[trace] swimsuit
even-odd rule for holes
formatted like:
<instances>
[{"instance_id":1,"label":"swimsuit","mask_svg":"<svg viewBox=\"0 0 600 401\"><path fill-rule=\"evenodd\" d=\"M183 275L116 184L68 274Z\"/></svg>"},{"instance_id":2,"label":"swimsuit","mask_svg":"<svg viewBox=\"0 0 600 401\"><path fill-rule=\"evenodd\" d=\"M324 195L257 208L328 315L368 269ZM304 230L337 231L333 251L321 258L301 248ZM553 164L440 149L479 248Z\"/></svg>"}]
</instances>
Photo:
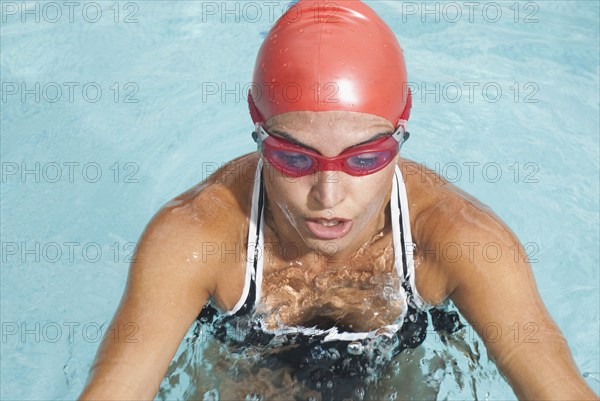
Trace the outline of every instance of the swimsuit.
<instances>
[{"instance_id":1,"label":"swimsuit","mask_svg":"<svg viewBox=\"0 0 600 401\"><path fill-rule=\"evenodd\" d=\"M254 315L255 305L260 301L263 270L262 252L264 247L263 229L264 195L261 158L259 159L255 176L249 227L245 282L241 298L230 312L219 312L208 302L197 318L199 322L211 325L213 334L222 341L235 346L244 347L255 345L263 348L261 364L272 368L285 366L295 369L295 378L318 388L323 393L324 399L339 398L344 389L354 389L358 380L363 380L379 367L406 348L415 348L425 340L428 324L427 308L435 330L453 333L463 326L455 312L449 312L429 306L419 295L415 286L414 263L412 256L412 242L408 212L408 199L400 170L396 165L390 203L395 263L395 268L401 283L399 290L407 306L403 314L394 323L369 332L352 332L336 326L326 330L315 327L286 326L273 330L264 329ZM335 388L329 388L325 385L330 379L336 383Z\"/></svg>"}]
</instances>

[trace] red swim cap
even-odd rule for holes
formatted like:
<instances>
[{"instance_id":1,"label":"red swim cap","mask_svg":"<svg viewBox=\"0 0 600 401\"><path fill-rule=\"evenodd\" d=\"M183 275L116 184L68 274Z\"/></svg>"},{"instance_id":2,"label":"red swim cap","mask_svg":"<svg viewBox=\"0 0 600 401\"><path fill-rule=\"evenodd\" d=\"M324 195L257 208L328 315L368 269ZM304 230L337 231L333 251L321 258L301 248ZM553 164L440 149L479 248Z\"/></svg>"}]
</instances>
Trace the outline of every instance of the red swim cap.
<instances>
[{"instance_id":1,"label":"red swim cap","mask_svg":"<svg viewBox=\"0 0 600 401\"><path fill-rule=\"evenodd\" d=\"M248 94L250 113L254 123L263 122L278 114L293 111L321 111L338 110L360 112L377 115L387 119L395 126L409 119L411 101L403 52L393 32L381 18L369 7L359 0L341 0L329 1L299 0L275 24L269 32L259 51L254 69L253 82Z\"/></svg>"}]
</instances>

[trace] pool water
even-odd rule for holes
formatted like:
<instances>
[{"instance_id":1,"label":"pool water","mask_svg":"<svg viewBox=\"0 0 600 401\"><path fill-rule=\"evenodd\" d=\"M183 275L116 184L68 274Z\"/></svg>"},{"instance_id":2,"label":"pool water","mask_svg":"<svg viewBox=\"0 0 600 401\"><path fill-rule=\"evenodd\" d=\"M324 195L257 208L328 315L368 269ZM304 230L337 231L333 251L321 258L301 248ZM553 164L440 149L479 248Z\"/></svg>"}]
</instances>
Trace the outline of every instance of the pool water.
<instances>
[{"instance_id":1,"label":"pool water","mask_svg":"<svg viewBox=\"0 0 600 401\"><path fill-rule=\"evenodd\" d=\"M1 210L1 399L54 400L75 399L82 389L100 339L120 300L133 247L148 221L165 202L204 179L222 163L255 149L250 136L252 125L244 98L260 43L287 3L267 2L146 1L142 2L81 2L72 9L62 3L2 1L1 43ZM411 138L403 147L404 156L432 168L492 208L513 230L527 249L542 298L569 342L575 361L596 393L600 393L599 98L600 3L583 1L514 2L480 2L473 10L463 2L427 2L367 1L394 30L404 50L414 99L410 125ZM482 344L470 327L446 343L432 333L421 348L395 361L377 394L391 400L410 396L443 399L515 399L513 392L488 359ZM228 373L202 356L223 352L211 339L199 340L192 327L179 349L156 399L219 398ZM423 377L412 391L402 378ZM249 400L265 395L248 393Z\"/></svg>"}]
</instances>

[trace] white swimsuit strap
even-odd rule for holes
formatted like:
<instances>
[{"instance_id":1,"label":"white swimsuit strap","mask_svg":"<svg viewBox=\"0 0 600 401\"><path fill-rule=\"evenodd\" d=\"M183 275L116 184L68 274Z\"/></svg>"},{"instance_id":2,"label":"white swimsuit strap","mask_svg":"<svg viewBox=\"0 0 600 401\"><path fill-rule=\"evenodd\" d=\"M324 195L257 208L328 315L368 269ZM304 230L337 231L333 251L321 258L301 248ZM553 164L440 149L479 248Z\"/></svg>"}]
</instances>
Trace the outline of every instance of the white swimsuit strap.
<instances>
[{"instance_id":1,"label":"white swimsuit strap","mask_svg":"<svg viewBox=\"0 0 600 401\"><path fill-rule=\"evenodd\" d=\"M415 307L421 309L426 303L419 294L416 288L415 281L413 251L413 244L410 225L410 221L408 201L405 184L400 168L396 164L392 190L392 194L390 203L395 260L395 265L398 275L404 280L408 279L409 284L413 295L412 300Z\"/></svg>"},{"instance_id":2,"label":"white swimsuit strap","mask_svg":"<svg viewBox=\"0 0 600 401\"><path fill-rule=\"evenodd\" d=\"M251 280L255 281L256 294L255 303L260 299L263 265L263 259L264 239L263 232L264 220L263 216L264 206L264 197L261 178L262 172L262 159L259 158L255 174L250 217L248 229L248 238L244 288L241 297L232 310L227 312L226 315L232 315L239 311L246 302L250 288Z\"/></svg>"},{"instance_id":3,"label":"white swimsuit strap","mask_svg":"<svg viewBox=\"0 0 600 401\"><path fill-rule=\"evenodd\" d=\"M353 341L376 338L382 335L390 338L401 329L402 324L392 324L390 325L386 325L368 332L338 332L338 327L333 327L329 329L325 330L315 327L289 326L281 327L274 330L269 330L265 328L262 328L263 331L277 336L290 334L295 335L301 334L307 336L323 336L322 342L337 341ZM399 321L403 321L404 315L399 318Z\"/></svg>"}]
</instances>

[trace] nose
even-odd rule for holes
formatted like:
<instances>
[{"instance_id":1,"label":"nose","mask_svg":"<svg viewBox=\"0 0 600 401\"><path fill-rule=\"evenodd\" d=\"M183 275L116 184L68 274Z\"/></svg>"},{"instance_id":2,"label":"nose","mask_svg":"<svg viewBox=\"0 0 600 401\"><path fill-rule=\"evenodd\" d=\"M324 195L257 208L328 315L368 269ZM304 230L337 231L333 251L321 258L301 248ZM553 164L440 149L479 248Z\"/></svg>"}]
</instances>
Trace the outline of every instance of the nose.
<instances>
[{"instance_id":1,"label":"nose","mask_svg":"<svg viewBox=\"0 0 600 401\"><path fill-rule=\"evenodd\" d=\"M311 197L317 201L322 208L333 208L344 200L345 196L345 192L343 182L343 173L339 171L319 171L314 174L314 181L310 193Z\"/></svg>"}]
</instances>

